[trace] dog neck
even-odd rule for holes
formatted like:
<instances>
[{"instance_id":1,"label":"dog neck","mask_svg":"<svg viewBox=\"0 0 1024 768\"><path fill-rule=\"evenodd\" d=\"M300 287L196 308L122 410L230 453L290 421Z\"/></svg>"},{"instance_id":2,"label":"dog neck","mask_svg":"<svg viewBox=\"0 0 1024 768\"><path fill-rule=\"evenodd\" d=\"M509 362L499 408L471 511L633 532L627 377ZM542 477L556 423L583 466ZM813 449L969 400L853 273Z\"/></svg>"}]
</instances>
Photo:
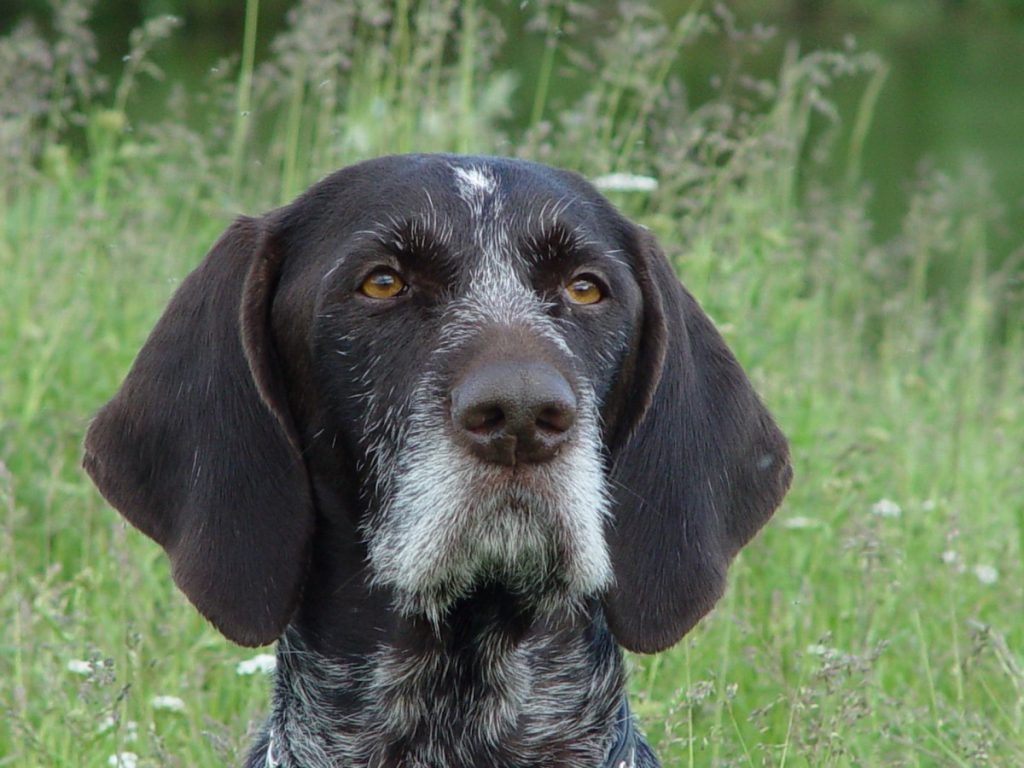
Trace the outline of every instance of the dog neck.
<instances>
[{"instance_id":1,"label":"dog neck","mask_svg":"<svg viewBox=\"0 0 1024 768\"><path fill-rule=\"evenodd\" d=\"M516 599L489 588L457 605L439 626L420 618L397 618L371 653L357 647L346 653L337 648L328 655L315 648L300 626L289 627L279 644L277 678L267 736L257 748L250 765L313 768L332 766L419 767L443 768L472 765L503 767L604 765L622 734L624 677L622 656L607 630L596 600L586 615L570 614L540 617Z\"/></svg>"}]
</instances>

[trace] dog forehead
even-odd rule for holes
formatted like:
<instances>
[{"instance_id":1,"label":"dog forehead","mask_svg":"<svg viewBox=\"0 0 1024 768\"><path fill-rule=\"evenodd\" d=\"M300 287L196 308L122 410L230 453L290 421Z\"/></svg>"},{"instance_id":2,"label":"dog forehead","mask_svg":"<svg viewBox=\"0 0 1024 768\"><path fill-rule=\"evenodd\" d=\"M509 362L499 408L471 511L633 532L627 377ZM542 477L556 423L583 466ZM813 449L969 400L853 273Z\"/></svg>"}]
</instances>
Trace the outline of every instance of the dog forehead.
<instances>
[{"instance_id":1,"label":"dog forehead","mask_svg":"<svg viewBox=\"0 0 1024 768\"><path fill-rule=\"evenodd\" d=\"M361 191L356 196L365 204L355 213L350 228L358 234L400 236L393 239L400 242L415 241L437 243L455 254L489 245L507 252L513 244L544 236L556 226L583 234L601 230L599 218L592 217L594 191L576 175L528 161L481 156L430 155L388 157L359 167L364 171L354 180ZM352 197L350 189L344 198L346 204Z\"/></svg>"},{"instance_id":2,"label":"dog forehead","mask_svg":"<svg viewBox=\"0 0 1024 768\"><path fill-rule=\"evenodd\" d=\"M459 217L501 214L506 220L535 215L543 207L552 212L558 204L565 209L594 193L573 174L529 161L485 156L429 155L424 156L405 156L396 159L396 174L387 174L390 190L386 196L401 203L407 211L440 208L453 217Z\"/></svg>"},{"instance_id":3,"label":"dog forehead","mask_svg":"<svg viewBox=\"0 0 1024 768\"><path fill-rule=\"evenodd\" d=\"M564 171L526 161L501 158L455 157L446 161L443 171L456 198L476 213L489 210L511 218L521 215L537 215L542 208L552 215L557 209L565 210L576 204L583 204L588 191L582 188L577 177Z\"/></svg>"},{"instance_id":4,"label":"dog forehead","mask_svg":"<svg viewBox=\"0 0 1024 768\"><path fill-rule=\"evenodd\" d=\"M384 156L349 166L326 177L289 206L283 218L293 221L314 210L322 225L337 232L366 230L378 223L417 220L456 227L485 219L501 223L506 230L538 230L560 219L574 227L600 231L612 208L596 190L577 174L521 159L486 156L423 154Z\"/></svg>"},{"instance_id":5,"label":"dog forehead","mask_svg":"<svg viewBox=\"0 0 1024 768\"><path fill-rule=\"evenodd\" d=\"M355 253L370 253L366 245L375 243L399 254L465 278L484 265L512 270L523 280L535 259L550 244L587 244L591 253L614 255L616 262L629 252L627 230L619 213L579 175L526 160L483 156L437 155L401 155L374 159L340 170L313 187L274 217L270 228L281 233L282 250L293 254L287 271L297 279L326 280Z\"/></svg>"}]
</instances>

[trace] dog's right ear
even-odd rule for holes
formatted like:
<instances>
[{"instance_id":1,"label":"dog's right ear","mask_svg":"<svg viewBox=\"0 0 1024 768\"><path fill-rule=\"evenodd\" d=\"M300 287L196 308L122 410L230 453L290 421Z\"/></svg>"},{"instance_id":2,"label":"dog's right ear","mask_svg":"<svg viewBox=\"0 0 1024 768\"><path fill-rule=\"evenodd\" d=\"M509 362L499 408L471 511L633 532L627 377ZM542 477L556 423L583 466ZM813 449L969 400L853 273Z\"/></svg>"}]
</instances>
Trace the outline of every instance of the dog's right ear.
<instances>
[{"instance_id":1,"label":"dog's right ear","mask_svg":"<svg viewBox=\"0 0 1024 768\"><path fill-rule=\"evenodd\" d=\"M269 325L269 311L281 258L266 244L261 220L241 218L220 238L201 265L186 278L152 332L115 397L99 411L86 433L84 466L104 496L135 526L162 546L170 558L174 580L199 611L230 639L249 647L273 642L281 633L297 607L308 564L314 515L307 473L299 451L296 431L287 406Z\"/></svg>"}]
</instances>

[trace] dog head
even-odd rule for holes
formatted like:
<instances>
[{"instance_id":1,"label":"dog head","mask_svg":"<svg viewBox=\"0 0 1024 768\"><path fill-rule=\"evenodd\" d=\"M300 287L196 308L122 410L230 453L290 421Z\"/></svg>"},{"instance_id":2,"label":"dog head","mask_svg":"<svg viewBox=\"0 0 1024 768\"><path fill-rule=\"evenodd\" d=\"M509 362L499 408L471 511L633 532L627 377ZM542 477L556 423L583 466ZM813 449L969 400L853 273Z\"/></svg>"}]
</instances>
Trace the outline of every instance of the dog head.
<instances>
[{"instance_id":1,"label":"dog head","mask_svg":"<svg viewBox=\"0 0 1024 768\"><path fill-rule=\"evenodd\" d=\"M397 610L439 620L453 602L483 584L496 583L541 607L570 605L600 595L615 638L631 650L654 651L675 643L722 594L728 562L768 519L787 489L791 474L786 443L718 333L679 281L649 234L629 222L579 176L521 161L443 156L400 156L370 161L330 175L289 205L260 218L237 220L177 291L114 399L97 414L85 440L85 466L110 502L169 553L175 581L203 614L236 643L261 644L277 638L297 608L309 573L309 545L321 521L345 518L361 540L370 581L391 595Z\"/></svg>"}]
</instances>

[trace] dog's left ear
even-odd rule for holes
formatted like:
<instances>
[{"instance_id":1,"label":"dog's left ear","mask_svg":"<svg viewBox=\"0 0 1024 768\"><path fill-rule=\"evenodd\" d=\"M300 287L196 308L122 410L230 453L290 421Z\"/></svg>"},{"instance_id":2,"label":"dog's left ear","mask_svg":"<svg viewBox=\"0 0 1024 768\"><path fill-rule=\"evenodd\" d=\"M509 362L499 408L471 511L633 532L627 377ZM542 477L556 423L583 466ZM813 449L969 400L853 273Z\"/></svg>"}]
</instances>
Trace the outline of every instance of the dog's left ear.
<instances>
[{"instance_id":1,"label":"dog's left ear","mask_svg":"<svg viewBox=\"0 0 1024 768\"><path fill-rule=\"evenodd\" d=\"M636 274L644 301L641 336L631 371L627 372L626 407L619 412L611 446L614 511L609 541L616 582L604 600L609 626L619 642L629 650L650 653L665 649L681 639L713 606L724 590L727 566L740 548L763 526L784 497L792 476L787 443L730 350L693 297L684 289L650 234L637 232Z\"/></svg>"}]
</instances>

